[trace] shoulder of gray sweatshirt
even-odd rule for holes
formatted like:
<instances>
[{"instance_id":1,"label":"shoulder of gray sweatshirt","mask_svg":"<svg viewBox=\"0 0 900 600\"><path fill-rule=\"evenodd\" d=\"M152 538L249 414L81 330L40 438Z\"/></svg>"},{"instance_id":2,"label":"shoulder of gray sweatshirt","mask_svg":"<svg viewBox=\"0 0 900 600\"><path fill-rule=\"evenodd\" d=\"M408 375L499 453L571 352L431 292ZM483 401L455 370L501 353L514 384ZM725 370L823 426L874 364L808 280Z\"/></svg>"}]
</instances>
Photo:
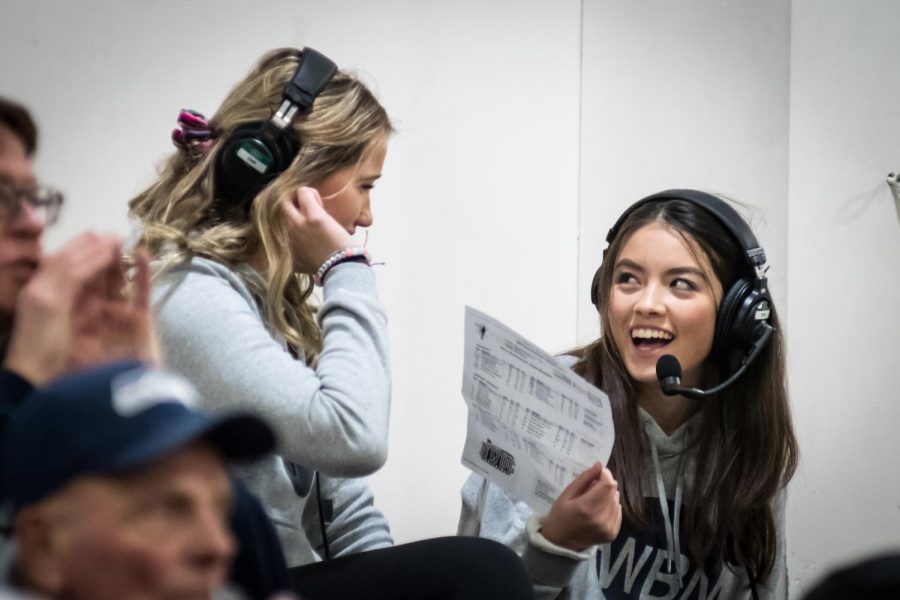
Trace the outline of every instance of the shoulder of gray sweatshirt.
<instances>
[{"instance_id":1,"label":"shoulder of gray sweatshirt","mask_svg":"<svg viewBox=\"0 0 900 600\"><path fill-rule=\"evenodd\" d=\"M391 394L386 315L378 298L372 268L360 263L343 263L333 268L326 279L317 319L323 333L323 348L314 369L290 353L282 338L267 329L259 306L240 276L221 263L197 257L164 271L154 283L152 298L161 345L167 366L185 375L199 388L206 411L248 411L257 414L274 428L278 441L278 454L236 469L236 473L261 500L277 529L289 568L319 560L322 544L314 481L318 474L325 511L326 533L332 557L393 545L385 516L374 507L372 492L363 478L380 468L386 459L389 411Z\"/></svg>"}]
</instances>

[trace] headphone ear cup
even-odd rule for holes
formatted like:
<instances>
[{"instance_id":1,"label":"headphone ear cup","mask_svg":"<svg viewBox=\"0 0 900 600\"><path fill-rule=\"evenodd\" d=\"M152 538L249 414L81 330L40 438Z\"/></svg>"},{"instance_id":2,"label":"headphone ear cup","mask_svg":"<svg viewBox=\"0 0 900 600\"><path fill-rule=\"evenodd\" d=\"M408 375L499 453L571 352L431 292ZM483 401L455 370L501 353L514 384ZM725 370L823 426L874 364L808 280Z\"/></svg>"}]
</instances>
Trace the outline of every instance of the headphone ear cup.
<instances>
[{"instance_id":1,"label":"headphone ear cup","mask_svg":"<svg viewBox=\"0 0 900 600\"><path fill-rule=\"evenodd\" d=\"M239 126L222 144L215 161L215 197L229 207L243 204L248 211L253 199L266 185L287 169L297 152L297 146L286 135L279 135L272 138L262 135L263 121Z\"/></svg>"},{"instance_id":2,"label":"headphone ear cup","mask_svg":"<svg viewBox=\"0 0 900 600\"><path fill-rule=\"evenodd\" d=\"M602 264L597 269L593 277L590 290L590 294L591 302L596 308L598 312L601 310L598 287L602 269Z\"/></svg>"},{"instance_id":3,"label":"headphone ear cup","mask_svg":"<svg viewBox=\"0 0 900 600\"><path fill-rule=\"evenodd\" d=\"M735 320L740 307L751 285L747 279L739 279L731 287L725 295L717 312L712 352L712 356L724 364L730 364L731 356L739 345L739 340L735 339L738 328Z\"/></svg>"},{"instance_id":4,"label":"headphone ear cup","mask_svg":"<svg viewBox=\"0 0 900 600\"><path fill-rule=\"evenodd\" d=\"M739 279L730 289L723 300L717 315L712 355L726 365L730 373L736 370L752 345L757 342L764 328L759 327L761 323L768 323L771 312L771 299L768 292L746 279Z\"/></svg>"},{"instance_id":5,"label":"headphone ear cup","mask_svg":"<svg viewBox=\"0 0 900 600\"><path fill-rule=\"evenodd\" d=\"M290 135L292 130L288 129L274 139L268 146L271 150L275 159L271 171L273 179L288 169L299 151L299 144L294 142Z\"/></svg>"}]
</instances>

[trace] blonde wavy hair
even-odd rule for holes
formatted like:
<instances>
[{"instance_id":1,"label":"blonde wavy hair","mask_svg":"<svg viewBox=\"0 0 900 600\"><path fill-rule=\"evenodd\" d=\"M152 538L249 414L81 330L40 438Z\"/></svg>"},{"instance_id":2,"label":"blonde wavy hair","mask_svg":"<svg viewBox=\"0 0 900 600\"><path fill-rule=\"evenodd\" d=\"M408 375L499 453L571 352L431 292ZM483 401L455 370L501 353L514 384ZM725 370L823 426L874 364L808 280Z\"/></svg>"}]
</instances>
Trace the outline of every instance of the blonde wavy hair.
<instances>
[{"instance_id":1,"label":"blonde wavy hair","mask_svg":"<svg viewBox=\"0 0 900 600\"><path fill-rule=\"evenodd\" d=\"M368 151L384 142L394 130L386 112L363 83L350 74L339 71L318 96L309 114L294 121L291 128L296 142L302 140L301 149L289 167L256 195L248 217L242 206L226 207L214 199L214 165L223 140L243 124L267 120L281 102L283 88L299 66L299 49L276 49L265 54L249 74L232 89L209 123L217 141L206 153L197 146L177 151L162 164L158 180L129 202L129 213L143 224L142 240L154 258L164 259L157 275L169 267L200 256L228 265L243 278L260 305L268 329L282 336L296 353L304 355L308 362L314 361L322 347L321 332L315 320L315 307L309 298L314 287L311 277L294 271L286 221L279 202L302 186L314 186L341 169L357 167ZM248 263L263 247L268 268L261 274Z\"/></svg>"}]
</instances>

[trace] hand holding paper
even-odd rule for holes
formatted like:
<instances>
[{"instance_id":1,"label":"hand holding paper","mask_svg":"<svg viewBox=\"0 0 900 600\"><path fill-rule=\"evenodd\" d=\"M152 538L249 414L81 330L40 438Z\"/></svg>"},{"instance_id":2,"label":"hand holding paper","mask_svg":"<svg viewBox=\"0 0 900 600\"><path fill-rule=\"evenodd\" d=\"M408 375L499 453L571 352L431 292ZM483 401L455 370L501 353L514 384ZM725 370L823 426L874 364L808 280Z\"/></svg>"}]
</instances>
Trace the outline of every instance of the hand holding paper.
<instances>
[{"instance_id":1,"label":"hand holding paper","mask_svg":"<svg viewBox=\"0 0 900 600\"><path fill-rule=\"evenodd\" d=\"M576 551L580 551L592 545L610 542L618 535L621 526L622 512L617 483L609 469L596 463L565 488L553 505L541 528L542 535L550 542Z\"/></svg>"}]
</instances>

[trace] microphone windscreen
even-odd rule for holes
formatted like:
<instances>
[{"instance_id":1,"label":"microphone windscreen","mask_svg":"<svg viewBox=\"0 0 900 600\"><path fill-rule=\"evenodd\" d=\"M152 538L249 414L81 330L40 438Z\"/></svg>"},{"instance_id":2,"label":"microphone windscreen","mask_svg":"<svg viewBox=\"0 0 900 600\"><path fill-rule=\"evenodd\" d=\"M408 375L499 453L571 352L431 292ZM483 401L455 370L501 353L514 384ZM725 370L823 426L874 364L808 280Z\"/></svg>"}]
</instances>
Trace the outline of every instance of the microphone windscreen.
<instances>
[{"instance_id":1,"label":"microphone windscreen","mask_svg":"<svg viewBox=\"0 0 900 600\"><path fill-rule=\"evenodd\" d=\"M665 379L673 377L679 379L681 378L682 370L679 361L672 355L667 354L660 357L656 365L656 372L658 380L662 381Z\"/></svg>"}]
</instances>

